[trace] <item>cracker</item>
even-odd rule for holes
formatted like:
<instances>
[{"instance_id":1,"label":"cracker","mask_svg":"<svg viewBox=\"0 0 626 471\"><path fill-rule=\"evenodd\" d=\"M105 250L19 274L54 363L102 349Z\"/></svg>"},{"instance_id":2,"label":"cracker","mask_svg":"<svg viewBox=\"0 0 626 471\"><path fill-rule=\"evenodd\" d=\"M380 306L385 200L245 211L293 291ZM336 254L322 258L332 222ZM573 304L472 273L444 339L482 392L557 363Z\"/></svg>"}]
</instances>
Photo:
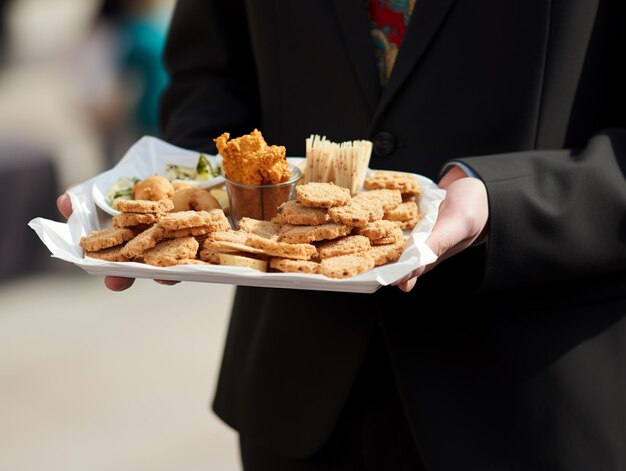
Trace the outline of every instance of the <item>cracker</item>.
<instances>
[{"instance_id":1,"label":"cracker","mask_svg":"<svg viewBox=\"0 0 626 471\"><path fill-rule=\"evenodd\" d=\"M371 222L382 219L384 215L384 211L380 202L374 201L359 201L357 200L355 204L359 205L365 209L369 212L369 222Z\"/></svg>"},{"instance_id":2,"label":"cracker","mask_svg":"<svg viewBox=\"0 0 626 471\"><path fill-rule=\"evenodd\" d=\"M131 229L125 228L110 228L101 230L93 231L88 235L81 237L79 244L86 252L93 252L119 245L134 238L134 233Z\"/></svg>"},{"instance_id":3,"label":"cracker","mask_svg":"<svg viewBox=\"0 0 626 471\"><path fill-rule=\"evenodd\" d=\"M189 259L184 259L178 260L176 264L179 265L210 265L210 263L205 261L193 258L187 258Z\"/></svg>"},{"instance_id":4,"label":"cracker","mask_svg":"<svg viewBox=\"0 0 626 471\"><path fill-rule=\"evenodd\" d=\"M279 235L280 226L274 222L261 220L245 217L240 219L238 224L239 230L244 232L258 235L270 239L277 239Z\"/></svg>"},{"instance_id":5,"label":"cracker","mask_svg":"<svg viewBox=\"0 0 626 471\"><path fill-rule=\"evenodd\" d=\"M355 276L374 267L374 259L368 254L349 254L323 259L320 263L320 273L331 278L346 278Z\"/></svg>"},{"instance_id":6,"label":"cracker","mask_svg":"<svg viewBox=\"0 0 626 471\"><path fill-rule=\"evenodd\" d=\"M283 258L271 258L269 264L270 268L283 272L298 273L317 274L319 271L319 263L311 261L299 260L295 260Z\"/></svg>"},{"instance_id":7,"label":"cracker","mask_svg":"<svg viewBox=\"0 0 626 471\"><path fill-rule=\"evenodd\" d=\"M380 245L391 244L396 242L404 237L402 229L397 226L389 232L386 236L375 239L370 239L371 245Z\"/></svg>"},{"instance_id":8,"label":"cracker","mask_svg":"<svg viewBox=\"0 0 626 471\"><path fill-rule=\"evenodd\" d=\"M286 225L282 226L279 238L279 242L294 243L303 243L307 244L313 242L323 240L334 239L338 237L347 235L352 231L352 227L342 224L328 223L323 225L311 226L298 226Z\"/></svg>"},{"instance_id":9,"label":"cracker","mask_svg":"<svg viewBox=\"0 0 626 471\"><path fill-rule=\"evenodd\" d=\"M203 250L210 250L218 252L231 252L235 251L247 253L260 254L265 252L261 249L252 247L247 244L247 239L250 234L245 232L229 230L230 231L220 231L209 234L203 242L202 247Z\"/></svg>"},{"instance_id":10,"label":"cracker","mask_svg":"<svg viewBox=\"0 0 626 471\"><path fill-rule=\"evenodd\" d=\"M379 203L384 211L387 211L395 207L402 202L402 195L400 191L396 189L388 189L379 189L361 192L353 197L353 201L366 202L374 201Z\"/></svg>"},{"instance_id":11,"label":"cracker","mask_svg":"<svg viewBox=\"0 0 626 471\"><path fill-rule=\"evenodd\" d=\"M157 243L163 239L164 230L159 225L154 225L136 236L125 245L121 252L125 256L130 259L132 259L140 255L145 251L157 245Z\"/></svg>"},{"instance_id":12,"label":"cracker","mask_svg":"<svg viewBox=\"0 0 626 471\"><path fill-rule=\"evenodd\" d=\"M218 231L210 233L204 243L207 244L213 241L226 241L238 243L245 244L248 235L249 234L241 231L235 231L231 229L224 231Z\"/></svg>"},{"instance_id":13,"label":"cracker","mask_svg":"<svg viewBox=\"0 0 626 471\"><path fill-rule=\"evenodd\" d=\"M219 264L219 258L218 254L221 253L217 250L210 248L206 248L203 247L198 253L198 258L201 260L211 264Z\"/></svg>"},{"instance_id":14,"label":"cracker","mask_svg":"<svg viewBox=\"0 0 626 471\"><path fill-rule=\"evenodd\" d=\"M315 246L306 243L294 244L275 241L258 236L250 233L246 241L246 245L263 250L265 254L276 257L304 260L309 260L312 258L317 256L317 250Z\"/></svg>"},{"instance_id":15,"label":"cracker","mask_svg":"<svg viewBox=\"0 0 626 471\"><path fill-rule=\"evenodd\" d=\"M219 253L218 256L220 265L228 265L245 267L253 269L264 272L266 272L268 263L267 261L239 255L227 254L223 253Z\"/></svg>"},{"instance_id":16,"label":"cracker","mask_svg":"<svg viewBox=\"0 0 626 471\"><path fill-rule=\"evenodd\" d=\"M158 201L140 200L129 200L119 199L116 204L116 209L121 212L136 213L150 213L154 214L159 213L166 213L172 211L174 207L173 202L169 199L163 199Z\"/></svg>"},{"instance_id":17,"label":"cracker","mask_svg":"<svg viewBox=\"0 0 626 471\"><path fill-rule=\"evenodd\" d=\"M212 231L221 231L230 229L230 225L224 213L221 209L215 209L210 211L184 211L166 214L160 219L158 223L163 229L170 230L178 230L187 228L205 226L210 227Z\"/></svg>"},{"instance_id":18,"label":"cracker","mask_svg":"<svg viewBox=\"0 0 626 471\"><path fill-rule=\"evenodd\" d=\"M150 265L163 267L175 265L181 260L186 259L195 258L198 250L199 244L193 237L186 237L182 238L170 239L158 243L157 245L143 252L143 256L144 262Z\"/></svg>"},{"instance_id":19,"label":"cracker","mask_svg":"<svg viewBox=\"0 0 626 471\"><path fill-rule=\"evenodd\" d=\"M360 235L350 235L329 241L325 241L318 245L318 249L319 257L322 259L343 255L368 251L370 247L370 242L367 237Z\"/></svg>"},{"instance_id":20,"label":"cracker","mask_svg":"<svg viewBox=\"0 0 626 471\"><path fill-rule=\"evenodd\" d=\"M374 260L375 266L379 266L388 263L397 261L401 256L404 250L406 244L406 240L403 236L403 238L391 244L372 246L370 250L370 255Z\"/></svg>"},{"instance_id":21,"label":"cracker","mask_svg":"<svg viewBox=\"0 0 626 471\"><path fill-rule=\"evenodd\" d=\"M129 259L121 253L123 245L119 245L112 247L93 252L86 252L85 255L86 256L97 259L114 262L125 262Z\"/></svg>"},{"instance_id":22,"label":"cracker","mask_svg":"<svg viewBox=\"0 0 626 471\"><path fill-rule=\"evenodd\" d=\"M314 207L327 208L345 205L349 203L351 199L351 195L348 189L329 183L310 182L296 187L296 197L297 201L306 206Z\"/></svg>"},{"instance_id":23,"label":"cracker","mask_svg":"<svg viewBox=\"0 0 626 471\"><path fill-rule=\"evenodd\" d=\"M329 221L328 213L326 208L311 207L303 205L295 200L291 200L284 203L279 207L276 215L273 219L273 222L280 224L305 225L318 225L323 224Z\"/></svg>"},{"instance_id":24,"label":"cracker","mask_svg":"<svg viewBox=\"0 0 626 471\"><path fill-rule=\"evenodd\" d=\"M399 228L404 231L409 230L413 230L422 219L424 214L418 213L418 215L414 218L407 221L394 221Z\"/></svg>"},{"instance_id":25,"label":"cracker","mask_svg":"<svg viewBox=\"0 0 626 471\"><path fill-rule=\"evenodd\" d=\"M223 253L229 254L246 256L250 256L249 252L240 251L235 249L219 248L214 248L210 246L207 246L203 243L198 253L198 259L214 264L219 264L219 259L218 254ZM255 255L256 257L260 257L259 255Z\"/></svg>"},{"instance_id":26,"label":"cracker","mask_svg":"<svg viewBox=\"0 0 626 471\"><path fill-rule=\"evenodd\" d=\"M387 171L378 171L373 175L365 179L363 187L367 190L386 189L393 189L398 190L403 194L419 195L422 191L420 185L413 175L407 173Z\"/></svg>"},{"instance_id":27,"label":"cracker","mask_svg":"<svg viewBox=\"0 0 626 471\"><path fill-rule=\"evenodd\" d=\"M419 210L416 201L407 201L399 204L394 208L386 211L383 218L391 221L406 221L414 219L419 215Z\"/></svg>"},{"instance_id":28,"label":"cracker","mask_svg":"<svg viewBox=\"0 0 626 471\"><path fill-rule=\"evenodd\" d=\"M366 237L371 240L375 240L383 238L389 236L396 228L397 230L397 226L394 222L382 219L384 220L379 220L368 223L365 227L359 228L355 230L355 234L362 235Z\"/></svg>"},{"instance_id":29,"label":"cracker","mask_svg":"<svg viewBox=\"0 0 626 471\"><path fill-rule=\"evenodd\" d=\"M363 227L370 221L382 219L384 214L381 205L375 202L355 202L353 201L347 205L329 208L328 211L329 216L332 221L338 224L343 224L354 227Z\"/></svg>"},{"instance_id":30,"label":"cracker","mask_svg":"<svg viewBox=\"0 0 626 471\"><path fill-rule=\"evenodd\" d=\"M212 232L212 228L208 226L201 226L197 227L186 228L177 230L164 230L163 238L168 239L173 238L177 238L191 236L198 237L203 236Z\"/></svg>"},{"instance_id":31,"label":"cracker","mask_svg":"<svg viewBox=\"0 0 626 471\"><path fill-rule=\"evenodd\" d=\"M156 213L127 213L125 212L112 217L112 224L114 228L125 227L134 227L144 225L150 225L156 223L158 218Z\"/></svg>"}]
</instances>

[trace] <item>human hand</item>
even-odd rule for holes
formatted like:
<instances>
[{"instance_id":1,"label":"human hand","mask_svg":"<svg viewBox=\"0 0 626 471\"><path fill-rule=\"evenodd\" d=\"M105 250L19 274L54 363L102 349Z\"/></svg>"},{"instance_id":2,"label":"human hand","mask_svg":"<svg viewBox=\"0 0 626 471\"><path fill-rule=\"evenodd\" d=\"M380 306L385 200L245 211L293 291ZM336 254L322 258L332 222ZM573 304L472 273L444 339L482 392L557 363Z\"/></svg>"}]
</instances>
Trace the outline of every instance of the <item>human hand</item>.
<instances>
[{"instance_id":1,"label":"human hand","mask_svg":"<svg viewBox=\"0 0 626 471\"><path fill-rule=\"evenodd\" d=\"M112 291L122 291L131 287L135 280L134 278L120 277L106 276L104 282L105 286ZM57 198L57 207L62 215L67 219L72 213L72 205L68 194L64 193ZM175 281L159 280L154 280L159 283L166 285L171 285L179 283Z\"/></svg>"},{"instance_id":2,"label":"human hand","mask_svg":"<svg viewBox=\"0 0 626 471\"><path fill-rule=\"evenodd\" d=\"M486 228L488 219L488 199L485 185L480 179L468 177L466 173L460 168L455 166L446 173L439 183L439 187L446 190L446 196L439 209L438 217L433 230L426 241L426 243L438 257L434 263L417 269L395 284L402 290L408 292L412 290L416 283L418 277L429 271L442 261L462 251L479 239Z\"/></svg>"}]
</instances>

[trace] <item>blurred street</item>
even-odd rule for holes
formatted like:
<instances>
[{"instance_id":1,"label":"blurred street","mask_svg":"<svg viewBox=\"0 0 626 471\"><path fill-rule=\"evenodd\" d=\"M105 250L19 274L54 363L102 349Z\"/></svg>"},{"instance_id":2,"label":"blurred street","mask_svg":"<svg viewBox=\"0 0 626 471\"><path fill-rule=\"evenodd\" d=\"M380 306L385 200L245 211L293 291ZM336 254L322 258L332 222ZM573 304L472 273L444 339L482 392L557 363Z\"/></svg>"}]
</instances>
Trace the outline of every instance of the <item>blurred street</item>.
<instances>
[{"instance_id":1,"label":"blurred street","mask_svg":"<svg viewBox=\"0 0 626 471\"><path fill-rule=\"evenodd\" d=\"M240 470L236 435L210 411L234 289L230 286L193 283L163 286L149 280L138 280L130 290L116 294L104 288L103 281L61 261L49 258L44 250L36 263L13 275L4 257L0 264L0 300L0 471L33 471ZM24 226L32 217L45 215L33 210L25 214L18 203L28 194L41 198L41 208L68 185L84 181L109 167L131 141L147 131L131 125L129 105L137 87L129 82L118 83L105 58L115 55L96 20L101 3L96 0L17 0L5 2L4 48L0 47L0 165L0 171L11 168L18 158L13 146L42 149L43 159L51 159L57 188L44 193L41 187L21 185L4 200L5 209L23 233L4 232L0 224L0 241L10 253L25 240L38 249L43 247L32 230ZM172 1L143 2L170 12Z\"/></svg>"},{"instance_id":2,"label":"blurred street","mask_svg":"<svg viewBox=\"0 0 626 471\"><path fill-rule=\"evenodd\" d=\"M139 280L127 292L113 293L105 289L101 279L80 272L35 276L0 285L0 469L8 471L127 471L214 470L227 471L239 469L235 434L221 423L210 410L233 290L230 286L190 283L165 287L149 280Z\"/></svg>"}]
</instances>

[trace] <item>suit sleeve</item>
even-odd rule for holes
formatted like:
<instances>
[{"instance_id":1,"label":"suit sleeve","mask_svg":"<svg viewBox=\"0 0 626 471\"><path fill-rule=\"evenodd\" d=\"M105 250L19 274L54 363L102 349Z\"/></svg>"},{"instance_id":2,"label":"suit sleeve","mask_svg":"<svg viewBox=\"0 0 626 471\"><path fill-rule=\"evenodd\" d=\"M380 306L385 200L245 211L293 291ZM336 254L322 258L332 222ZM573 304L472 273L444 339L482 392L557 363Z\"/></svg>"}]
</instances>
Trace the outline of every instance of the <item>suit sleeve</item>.
<instances>
[{"instance_id":1,"label":"suit sleeve","mask_svg":"<svg viewBox=\"0 0 626 471\"><path fill-rule=\"evenodd\" d=\"M248 133L257 125L258 109L258 91L245 8L243 0L178 0L171 22L164 53L164 62L169 78L169 83L161 98L160 109L160 125L163 137L167 140L180 146L201 151L215 152L213 139L226 130L236 135Z\"/></svg>"},{"instance_id":2,"label":"suit sleeve","mask_svg":"<svg viewBox=\"0 0 626 471\"><path fill-rule=\"evenodd\" d=\"M459 159L478 174L487 187L490 213L489 232L483 288L488 289L508 288L626 272L626 155L626 130L609 129L594 136L583 150L535 151Z\"/></svg>"}]
</instances>

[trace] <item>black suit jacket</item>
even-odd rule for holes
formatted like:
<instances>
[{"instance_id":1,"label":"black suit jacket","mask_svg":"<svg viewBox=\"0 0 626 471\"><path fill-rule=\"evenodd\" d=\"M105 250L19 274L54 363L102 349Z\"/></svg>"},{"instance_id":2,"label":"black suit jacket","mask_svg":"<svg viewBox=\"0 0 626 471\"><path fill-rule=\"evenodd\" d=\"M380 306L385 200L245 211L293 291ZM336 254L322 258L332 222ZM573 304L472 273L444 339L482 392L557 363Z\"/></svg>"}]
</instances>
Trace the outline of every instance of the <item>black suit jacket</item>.
<instances>
[{"instance_id":1,"label":"black suit jacket","mask_svg":"<svg viewBox=\"0 0 626 471\"><path fill-rule=\"evenodd\" d=\"M172 81L162 100L162 123L166 138L182 146L213 151L212 139L224 131L240 136L258 126L271 144L285 145L290 156L304 155L304 139L314 132L335 141L369 138L376 144L370 167L417 172L435 179L447 160L460 159L476 171L487 185L490 209L489 243L453 257L419 280L410 295L390 286L370 295L246 288L237 291L214 408L220 417L258 444L294 457L308 456L318 450L332 431L362 361L373 330L382 326L404 405L425 463L433 470L626 470L626 185L622 170L626 156L626 133L617 129L625 125L624 27L626 15L622 0L418 0L391 78L383 89L378 85L364 1L360 0L178 0L165 57Z\"/></svg>"}]
</instances>

